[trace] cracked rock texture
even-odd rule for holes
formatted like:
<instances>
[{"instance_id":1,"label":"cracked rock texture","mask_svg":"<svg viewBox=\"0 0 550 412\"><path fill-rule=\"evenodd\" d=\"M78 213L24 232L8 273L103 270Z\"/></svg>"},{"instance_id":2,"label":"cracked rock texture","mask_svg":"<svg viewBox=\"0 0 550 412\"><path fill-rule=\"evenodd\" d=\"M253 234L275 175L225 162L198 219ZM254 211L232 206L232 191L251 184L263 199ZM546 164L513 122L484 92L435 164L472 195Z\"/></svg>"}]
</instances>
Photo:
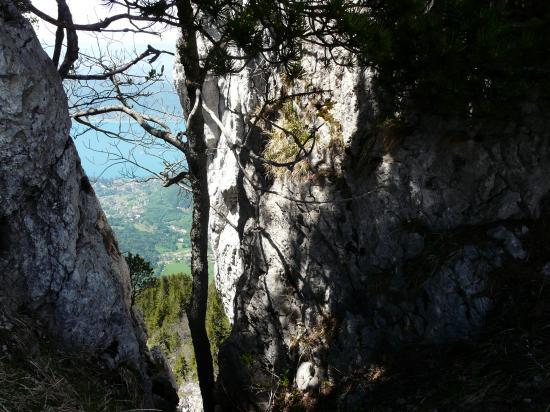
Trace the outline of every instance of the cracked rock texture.
<instances>
[{"instance_id":1,"label":"cracked rock texture","mask_svg":"<svg viewBox=\"0 0 550 412\"><path fill-rule=\"evenodd\" d=\"M312 51L302 61L305 80L290 85L276 72L263 77L260 65L238 75L207 82L203 94L212 111L218 114L226 129L224 134L213 121L207 131L210 150L211 238L216 261L216 281L233 324L232 334L220 351L219 387L229 406L261 411L271 407L275 391L291 387L314 397L332 391L343 393L338 402L343 409L365 401L360 386L344 388L346 380L365 372L385 350L411 345L476 340L494 303L493 288L509 260L521 262L531 256L526 240L541 217L549 212L547 198L550 188L550 145L548 117L537 104L526 104L520 120L498 125L485 122L473 131L460 123L417 114L414 128L397 134L390 126L375 133L372 125L377 109L369 72L337 67L326 69L321 63L323 54ZM304 116L306 127L324 125L319 129L317 147L309 158L309 170L300 176L284 172L273 177L244 149L235 149L233 143L243 143L259 156L269 137L249 127L249 116L260 104L260 91L268 84L273 93L304 92L313 86L332 91L322 96L307 96L296 100L295 107L305 113L309 100L330 99L329 115ZM538 273L549 273L547 259L536 268ZM176 85L184 80L180 68L176 68ZM335 150L335 140L345 149Z\"/></svg>"},{"instance_id":2,"label":"cracked rock texture","mask_svg":"<svg viewBox=\"0 0 550 412\"><path fill-rule=\"evenodd\" d=\"M102 358L112 368L122 363L132 366L142 378L145 391L145 403L152 404L151 388L161 374L152 378L155 362L146 349L144 330L133 315L130 303L129 273L114 236L87 177L83 173L77 153L69 134L70 124L66 97L58 75L27 21L20 17L7 0L0 2L0 285L0 303L4 310L15 314L20 311L36 316L46 326L48 334L67 349L88 351Z\"/></svg>"}]
</instances>

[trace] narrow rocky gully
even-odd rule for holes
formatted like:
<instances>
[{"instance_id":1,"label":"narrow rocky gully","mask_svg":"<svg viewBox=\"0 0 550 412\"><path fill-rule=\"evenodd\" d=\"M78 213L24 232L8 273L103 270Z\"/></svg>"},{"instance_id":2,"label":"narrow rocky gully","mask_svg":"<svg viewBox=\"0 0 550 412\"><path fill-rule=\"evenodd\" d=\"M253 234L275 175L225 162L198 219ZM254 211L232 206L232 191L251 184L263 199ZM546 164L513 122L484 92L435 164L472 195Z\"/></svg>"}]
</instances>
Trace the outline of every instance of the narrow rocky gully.
<instances>
[{"instance_id":1,"label":"narrow rocky gully","mask_svg":"<svg viewBox=\"0 0 550 412\"><path fill-rule=\"evenodd\" d=\"M85 7L78 0L0 0L0 412L263 411L550 411L550 79L550 3L533 1L399 0L384 2L340 0L237 1L229 0L90 0Z\"/></svg>"}]
</instances>

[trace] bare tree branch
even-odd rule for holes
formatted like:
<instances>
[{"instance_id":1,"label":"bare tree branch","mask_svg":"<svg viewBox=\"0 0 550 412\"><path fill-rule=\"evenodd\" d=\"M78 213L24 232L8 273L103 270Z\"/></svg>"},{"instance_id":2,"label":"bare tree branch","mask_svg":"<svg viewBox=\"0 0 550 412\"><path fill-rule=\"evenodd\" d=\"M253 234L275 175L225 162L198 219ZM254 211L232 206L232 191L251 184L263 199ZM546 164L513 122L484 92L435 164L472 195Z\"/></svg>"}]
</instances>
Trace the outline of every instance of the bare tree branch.
<instances>
[{"instance_id":1,"label":"bare tree branch","mask_svg":"<svg viewBox=\"0 0 550 412\"><path fill-rule=\"evenodd\" d=\"M104 31L113 23L117 21L126 19L130 21L142 21L152 23L162 23L173 26L177 26L177 22L166 18L151 17L129 14L131 13L124 13L111 16L104 19L98 22L89 24L73 24L72 27L65 21L54 18L38 9L29 2L28 7L29 11L50 24L67 29L72 28L78 31L92 31L99 32ZM121 29L116 31L124 32L131 31L127 29Z\"/></svg>"},{"instance_id":2,"label":"bare tree branch","mask_svg":"<svg viewBox=\"0 0 550 412\"><path fill-rule=\"evenodd\" d=\"M188 178L189 174L187 171L183 171L178 174L172 177L168 177L168 173L164 172L159 173L163 178L163 186L166 187L176 184L182 181L183 180Z\"/></svg>"},{"instance_id":3,"label":"bare tree branch","mask_svg":"<svg viewBox=\"0 0 550 412\"><path fill-rule=\"evenodd\" d=\"M138 112L124 105L116 105L97 108L91 108L72 114L72 117L76 120L87 117L115 112L123 112L135 120L147 133L164 141L185 153L186 151L186 144L179 139L166 128L160 129L151 125L150 122L163 125L161 121L150 116Z\"/></svg>"},{"instance_id":4,"label":"bare tree branch","mask_svg":"<svg viewBox=\"0 0 550 412\"><path fill-rule=\"evenodd\" d=\"M124 72L141 61L150 56L154 56L149 60L149 63L153 63L161 54L165 54L174 55L174 53L167 51L159 50L149 45L146 50L131 61L127 63L106 72L97 74L70 74L65 76L66 79L77 80L104 80L108 79L117 74L123 73Z\"/></svg>"}]
</instances>

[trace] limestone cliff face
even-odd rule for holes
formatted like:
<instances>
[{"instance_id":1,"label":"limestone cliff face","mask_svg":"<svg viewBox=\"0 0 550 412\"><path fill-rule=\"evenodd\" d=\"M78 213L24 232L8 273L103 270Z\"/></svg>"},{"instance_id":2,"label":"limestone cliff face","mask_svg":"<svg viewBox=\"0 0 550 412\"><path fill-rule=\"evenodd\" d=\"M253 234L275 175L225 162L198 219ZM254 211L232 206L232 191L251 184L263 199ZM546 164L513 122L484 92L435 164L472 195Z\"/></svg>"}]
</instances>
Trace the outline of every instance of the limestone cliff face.
<instances>
[{"instance_id":1,"label":"limestone cliff face","mask_svg":"<svg viewBox=\"0 0 550 412\"><path fill-rule=\"evenodd\" d=\"M210 80L203 91L207 105L222 120L226 134L213 122L209 123L211 219L211 238L216 260L216 280L234 327L231 336L220 351L220 388L229 405L264 410L272 407L277 394L297 388L304 397L316 398L334 391L347 394L338 399L341 408L361 402L365 395L364 388L349 384L357 374L365 375L375 360L388 349L397 349L407 344L456 342L475 339L482 331L487 317L498 301L499 276L509 264L527 262L540 274L550 258L536 251L537 226L549 213L550 140L547 114L535 104L523 104L521 120L504 125L482 124L474 131L464 125L420 115L413 129L398 131L391 123L374 134L372 122L378 106L371 92L370 72L336 67L328 69L321 64L322 55L311 52L302 62L304 80L290 83L278 73L263 74L260 65L237 76ZM294 106L308 130L317 129L316 149L310 154L305 170L271 173L249 153L262 155L269 136L249 127L251 114L257 112L267 85L273 96L321 89L329 92L294 98ZM311 106L327 108L311 113ZM279 108L279 122L286 115ZM240 150L234 143L248 146Z\"/></svg>"},{"instance_id":2,"label":"limestone cliff face","mask_svg":"<svg viewBox=\"0 0 550 412\"><path fill-rule=\"evenodd\" d=\"M0 1L0 285L0 303L4 311L15 313L22 311L35 317L45 324L49 335L67 349L88 351L101 357L111 368L123 363L133 367L142 377L146 395L146 403L151 404L151 372L149 368L153 363L145 345L144 331L133 316L130 302L129 273L114 236L90 184L81 167L76 150L69 134L70 124L66 97L57 73L26 20L19 16L9 1Z\"/></svg>"}]
</instances>

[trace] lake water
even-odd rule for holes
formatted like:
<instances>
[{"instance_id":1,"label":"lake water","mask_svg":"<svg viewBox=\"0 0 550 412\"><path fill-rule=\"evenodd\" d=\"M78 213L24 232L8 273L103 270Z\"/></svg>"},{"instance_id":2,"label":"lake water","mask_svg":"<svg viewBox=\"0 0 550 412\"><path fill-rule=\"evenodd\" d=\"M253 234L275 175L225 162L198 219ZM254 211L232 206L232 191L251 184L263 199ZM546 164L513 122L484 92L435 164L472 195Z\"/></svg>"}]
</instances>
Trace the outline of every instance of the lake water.
<instances>
[{"instance_id":1,"label":"lake water","mask_svg":"<svg viewBox=\"0 0 550 412\"><path fill-rule=\"evenodd\" d=\"M167 144L160 144L159 139L147 138L153 144L143 147L124 141L110 137L105 134L91 130L81 134L86 128L82 125L73 121L71 132L85 172L92 178L147 177L151 171L158 173L163 170L163 159L173 162L182 160L182 153ZM120 132L127 136L143 136L144 132L136 123L123 116L121 119L111 118L103 122L101 127L112 132ZM182 120L165 120L174 133L185 129L181 114L181 107L175 94L169 94L164 97L165 103L162 109ZM135 163L143 167L138 167L130 162L123 162L122 157L131 159Z\"/></svg>"}]
</instances>

